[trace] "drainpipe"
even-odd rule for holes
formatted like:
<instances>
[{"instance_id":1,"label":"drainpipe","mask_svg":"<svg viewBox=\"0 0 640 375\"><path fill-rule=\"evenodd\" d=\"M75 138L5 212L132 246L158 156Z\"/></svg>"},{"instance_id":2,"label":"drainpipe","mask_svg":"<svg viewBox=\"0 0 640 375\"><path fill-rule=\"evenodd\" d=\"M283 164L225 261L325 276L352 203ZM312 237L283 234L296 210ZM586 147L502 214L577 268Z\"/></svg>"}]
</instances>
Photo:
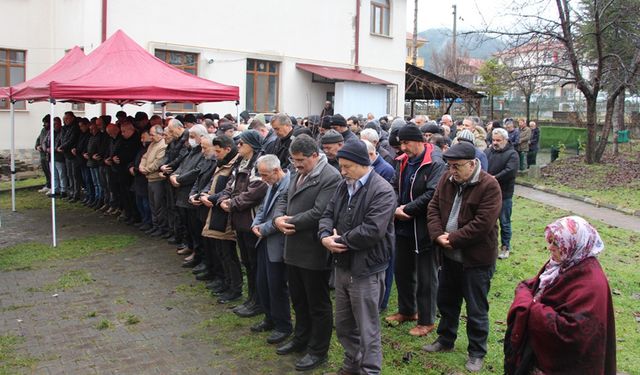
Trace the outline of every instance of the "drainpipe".
<instances>
[{"instance_id":1,"label":"drainpipe","mask_svg":"<svg viewBox=\"0 0 640 375\"><path fill-rule=\"evenodd\" d=\"M356 0L356 6L355 29L355 59L354 63L356 72L360 72L359 59L359 38L360 30L359 32L360 26L360 16L361 0Z\"/></svg>"},{"instance_id":2,"label":"drainpipe","mask_svg":"<svg viewBox=\"0 0 640 375\"><path fill-rule=\"evenodd\" d=\"M108 0L102 0L102 15L101 36L101 42L102 44L105 40L106 42L107 34L107 4ZM104 103L101 103L101 113L102 115L106 115L106 103L102 102Z\"/></svg>"}]
</instances>

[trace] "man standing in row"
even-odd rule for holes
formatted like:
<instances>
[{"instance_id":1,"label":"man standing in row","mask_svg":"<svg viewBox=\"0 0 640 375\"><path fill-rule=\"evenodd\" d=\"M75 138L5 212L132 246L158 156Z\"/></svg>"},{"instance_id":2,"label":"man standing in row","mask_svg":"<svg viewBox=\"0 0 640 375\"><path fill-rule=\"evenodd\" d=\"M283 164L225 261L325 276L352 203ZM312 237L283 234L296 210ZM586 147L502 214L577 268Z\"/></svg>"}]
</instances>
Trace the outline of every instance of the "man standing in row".
<instances>
[{"instance_id":1,"label":"man standing in row","mask_svg":"<svg viewBox=\"0 0 640 375\"><path fill-rule=\"evenodd\" d=\"M489 331L488 311L489 307L487 298L497 256L497 228L496 221L500 212L501 198L500 188L496 179L481 170L479 161L475 156L475 148L469 143L463 142L452 146L444 155L449 171L442 176L427 210L429 236L442 249L444 256L439 278L438 299L438 306L441 316L437 332L439 338L432 344L426 345L423 349L428 352L442 352L452 350L457 337L462 301L466 303L468 350L467 370L474 372L481 371L487 350L487 339Z\"/></svg>"},{"instance_id":2,"label":"man standing in row","mask_svg":"<svg viewBox=\"0 0 640 375\"><path fill-rule=\"evenodd\" d=\"M396 179L399 205L395 212L396 224L396 258L395 275L398 294L398 313L385 318L387 322L417 321L417 325L408 332L414 336L425 336L433 330L436 317L436 295L438 284L438 268L436 252L430 239L426 223L427 208L444 168L440 152L430 144L423 143L423 135L416 126L408 125L399 129L398 136L403 155L399 157L399 171Z\"/></svg>"},{"instance_id":3,"label":"man standing in row","mask_svg":"<svg viewBox=\"0 0 640 375\"><path fill-rule=\"evenodd\" d=\"M320 221L318 236L324 245L333 255L336 278L335 284L336 298L336 333L345 353L341 373L354 374L377 374L381 372L382 360L381 329L379 319L379 305L384 293L385 270L392 251L394 236L393 216L396 205L395 200L395 193L391 185L370 167L369 153L363 141L353 141L347 143L338 153L340 167L344 180L339 184Z\"/></svg>"},{"instance_id":4,"label":"man standing in row","mask_svg":"<svg viewBox=\"0 0 640 375\"><path fill-rule=\"evenodd\" d=\"M279 198L274 216L274 225L286 236L284 258L287 267L289 288L296 321L293 340L277 348L277 354L284 355L295 352L307 351L306 355L296 362L296 370L303 371L313 369L326 362L332 331L332 308L329 290L329 280L330 274L329 253L317 240L318 222L335 190L340 178L339 172L327 163L327 157L321 153L314 139L306 135L301 135L293 141L290 148L291 158L296 171L292 176L288 191Z\"/></svg>"}]
</instances>

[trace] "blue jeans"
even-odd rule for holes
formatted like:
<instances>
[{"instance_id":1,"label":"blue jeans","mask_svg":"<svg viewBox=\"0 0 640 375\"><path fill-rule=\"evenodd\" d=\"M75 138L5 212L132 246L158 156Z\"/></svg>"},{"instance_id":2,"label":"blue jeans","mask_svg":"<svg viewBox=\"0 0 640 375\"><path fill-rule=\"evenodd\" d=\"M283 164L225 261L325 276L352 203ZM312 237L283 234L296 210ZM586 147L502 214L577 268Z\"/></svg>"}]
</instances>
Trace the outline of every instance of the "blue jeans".
<instances>
[{"instance_id":1,"label":"blue jeans","mask_svg":"<svg viewBox=\"0 0 640 375\"><path fill-rule=\"evenodd\" d=\"M512 235L511 225L512 203L512 198L502 199L502 205L499 218L501 243L504 247L505 245L510 251L510 242Z\"/></svg>"},{"instance_id":2,"label":"blue jeans","mask_svg":"<svg viewBox=\"0 0 640 375\"><path fill-rule=\"evenodd\" d=\"M54 161L55 169L54 179L55 185L55 192L66 193L68 185L67 182L67 173L66 166L64 162Z\"/></svg>"},{"instance_id":3,"label":"blue jeans","mask_svg":"<svg viewBox=\"0 0 640 375\"><path fill-rule=\"evenodd\" d=\"M91 182L93 186L94 196L93 198L96 200L102 200L103 194L103 193L100 180L100 172L99 167L90 167L89 170L91 177Z\"/></svg>"},{"instance_id":4,"label":"blue jeans","mask_svg":"<svg viewBox=\"0 0 640 375\"><path fill-rule=\"evenodd\" d=\"M149 204L148 196L144 195L136 195L136 205L141 218L141 221L146 224L151 224L151 212Z\"/></svg>"}]
</instances>

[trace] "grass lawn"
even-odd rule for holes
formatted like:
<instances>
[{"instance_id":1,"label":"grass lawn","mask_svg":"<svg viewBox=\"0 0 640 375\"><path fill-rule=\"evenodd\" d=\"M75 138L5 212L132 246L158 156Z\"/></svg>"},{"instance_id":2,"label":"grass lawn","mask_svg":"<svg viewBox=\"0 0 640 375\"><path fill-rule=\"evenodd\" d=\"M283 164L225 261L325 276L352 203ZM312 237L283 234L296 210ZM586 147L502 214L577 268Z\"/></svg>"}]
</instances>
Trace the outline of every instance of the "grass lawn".
<instances>
[{"instance_id":1,"label":"grass lawn","mask_svg":"<svg viewBox=\"0 0 640 375\"><path fill-rule=\"evenodd\" d=\"M626 144L620 146L620 155L615 157L610 153L605 154L601 164L587 165L582 157L570 156L564 156L542 169L540 178L532 178L525 175L518 176L517 181L525 182L538 185L542 185L563 192L588 197L601 204L612 204L635 210L640 210L640 170L637 165L637 161L640 157L640 142L633 142L630 146Z\"/></svg>"},{"instance_id":2,"label":"grass lawn","mask_svg":"<svg viewBox=\"0 0 640 375\"><path fill-rule=\"evenodd\" d=\"M483 373L503 373L503 357L502 342L506 328L506 314L512 301L514 288L520 280L533 277L549 257L544 240L544 227L555 219L565 216L566 212L548 207L522 198L515 198L513 214L513 255L507 260L498 262L490 293L490 325L489 348ZM640 295L640 275L637 271L640 261L637 251L640 236L623 230L595 223L606 245L606 249L600 259L609 279L614 298L618 344L618 370L631 374L640 373L640 364L636 361L640 354L640 324L636 321L635 314L640 314L638 299ZM410 323L393 328L383 323L382 337L384 358L383 374L439 374L464 373L467 343L464 317L461 322L458 339L454 352L441 354L428 354L420 350L422 346L435 340L435 332L424 338L414 338L408 335ZM238 318L221 308L213 317L202 322L195 332L194 337L224 347L224 352L235 353L235 358L255 364L255 369L261 373L281 373L282 368L274 369L275 364L280 361L273 348L264 342L268 334L249 334L249 327L261 318L246 319ZM322 373L340 368L343 352L334 334L331 345L329 365L314 373ZM394 289L387 314L395 313L396 294ZM209 298L206 290L197 285L189 293L201 293L202 298Z\"/></svg>"},{"instance_id":3,"label":"grass lawn","mask_svg":"<svg viewBox=\"0 0 640 375\"><path fill-rule=\"evenodd\" d=\"M42 177L37 177L21 180L16 181L16 188L29 187L42 187L46 181L44 176L40 176ZM0 183L0 191L10 190L11 186L11 181L4 181Z\"/></svg>"}]
</instances>

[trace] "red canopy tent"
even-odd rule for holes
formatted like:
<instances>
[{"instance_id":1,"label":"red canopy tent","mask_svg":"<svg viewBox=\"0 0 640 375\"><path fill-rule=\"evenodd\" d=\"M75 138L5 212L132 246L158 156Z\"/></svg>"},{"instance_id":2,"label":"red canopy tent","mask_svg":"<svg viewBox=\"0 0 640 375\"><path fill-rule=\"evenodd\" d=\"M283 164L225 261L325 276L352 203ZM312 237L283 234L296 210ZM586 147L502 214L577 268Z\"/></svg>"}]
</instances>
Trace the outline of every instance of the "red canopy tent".
<instances>
[{"instance_id":1,"label":"red canopy tent","mask_svg":"<svg viewBox=\"0 0 640 375\"><path fill-rule=\"evenodd\" d=\"M189 102L193 103L231 101L239 100L239 87L220 84L192 75L175 68L156 58L137 44L122 31L119 30L81 61L63 64L70 68L62 70L55 77L32 83L10 93L13 100L51 101L51 129L55 113L55 101L62 101L96 103L105 102L120 104L146 102ZM52 228L53 246L56 247L55 214L55 194L52 199ZM55 138L51 137L51 149ZM51 166L53 173L53 160Z\"/></svg>"},{"instance_id":2,"label":"red canopy tent","mask_svg":"<svg viewBox=\"0 0 640 375\"><path fill-rule=\"evenodd\" d=\"M122 31L118 30L78 65L76 74L72 77L64 77L50 82L48 97L58 100L93 103L98 102L109 102L118 104L135 103L143 101L154 102L190 102L195 103L239 100L239 87L224 85L182 71L160 60L138 45Z\"/></svg>"},{"instance_id":3,"label":"red canopy tent","mask_svg":"<svg viewBox=\"0 0 640 375\"><path fill-rule=\"evenodd\" d=\"M8 90L11 101L26 100L45 100L49 99L49 95L47 87L51 81L72 77L77 73L77 69L80 64L86 57L83 51L80 47L76 46L68 52L57 62L52 66L43 72L29 80L11 87L3 88Z\"/></svg>"}]
</instances>

